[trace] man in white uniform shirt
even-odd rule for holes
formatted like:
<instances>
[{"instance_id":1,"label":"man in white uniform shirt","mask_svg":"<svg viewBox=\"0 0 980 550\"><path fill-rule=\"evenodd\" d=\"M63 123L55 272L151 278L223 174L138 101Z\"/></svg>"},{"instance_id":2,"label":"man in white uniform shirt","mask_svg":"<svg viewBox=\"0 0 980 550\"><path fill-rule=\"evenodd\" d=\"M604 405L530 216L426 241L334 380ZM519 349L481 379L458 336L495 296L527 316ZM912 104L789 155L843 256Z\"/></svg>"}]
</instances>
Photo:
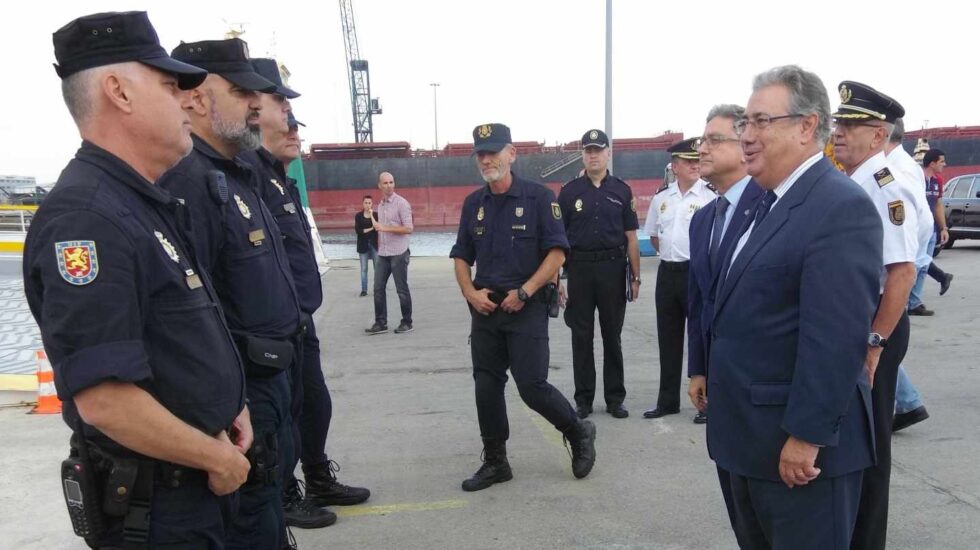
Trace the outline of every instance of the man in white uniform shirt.
<instances>
[{"instance_id":1,"label":"man in white uniform shirt","mask_svg":"<svg viewBox=\"0 0 980 550\"><path fill-rule=\"evenodd\" d=\"M880 302L872 324L872 332L865 362L867 373L873 385L872 396L877 463L865 471L862 483L861 501L852 541L851 549L885 549L891 458L891 437L898 369L907 349L909 336L909 323L906 306L916 273L915 264L920 244L915 182L909 182L904 173L891 167L885 157L884 148L894 128L894 121L904 115L904 109L897 101L866 85L845 80L838 86L841 104L833 115L836 125L833 134L835 158L842 164L847 174L869 194L880 216L884 232Z\"/></svg>"},{"instance_id":2,"label":"man in white uniform shirt","mask_svg":"<svg viewBox=\"0 0 980 550\"><path fill-rule=\"evenodd\" d=\"M672 155L671 168L678 179L674 185L663 188L653 197L645 224L645 230L650 236L652 245L660 255L655 294L660 367L661 366L659 394L655 407L644 412L644 418L656 418L680 412L680 391L686 322L688 315L688 275L690 255L689 227L695 212L716 198L716 194L708 184L699 178L698 138L689 138L666 149Z\"/></svg>"}]
</instances>

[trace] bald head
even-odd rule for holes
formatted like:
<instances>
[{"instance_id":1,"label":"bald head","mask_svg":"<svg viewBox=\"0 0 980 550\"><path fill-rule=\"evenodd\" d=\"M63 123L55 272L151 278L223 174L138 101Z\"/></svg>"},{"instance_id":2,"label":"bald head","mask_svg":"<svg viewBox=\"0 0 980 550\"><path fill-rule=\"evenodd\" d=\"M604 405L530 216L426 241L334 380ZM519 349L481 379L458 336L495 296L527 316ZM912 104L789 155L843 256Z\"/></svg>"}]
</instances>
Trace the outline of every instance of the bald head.
<instances>
[{"instance_id":1,"label":"bald head","mask_svg":"<svg viewBox=\"0 0 980 550\"><path fill-rule=\"evenodd\" d=\"M382 192L384 197L387 198L394 194L395 183L393 175L388 172L383 172L379 174L378 185L379 188Z\"/></svg>"}]
</instances>

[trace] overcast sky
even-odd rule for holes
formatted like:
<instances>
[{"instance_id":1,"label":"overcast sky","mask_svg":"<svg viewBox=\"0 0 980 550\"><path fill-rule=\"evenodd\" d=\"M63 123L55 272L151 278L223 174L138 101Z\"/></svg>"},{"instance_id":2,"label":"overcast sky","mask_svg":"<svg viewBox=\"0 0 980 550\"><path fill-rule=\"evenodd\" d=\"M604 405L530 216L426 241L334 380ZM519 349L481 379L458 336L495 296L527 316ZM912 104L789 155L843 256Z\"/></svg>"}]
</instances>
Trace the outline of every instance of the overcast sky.
<instances>
[{"instance_id":1,"label":"overcast sky","mask_svg":"<svg viewBox=\"0 0 980 550\"><path fill-rule=\"evenodd\" d=\"M977 8L967 3L938 0L928 2L878 1L690 1L614 0L613 81L615 138L656 136L668 129L699 136L708 110L714 103L746 103L753 75L778 64L796 63L821 75L835 108L839 80L861 80L898 99L907 109L907 128L980 124L977 66ZM577 140L585 130L604 125L604 0L497 0L489 3L464 0L353 0L361 56L370 62L372 95L380 99L384 114L374 118L375 141L409 141L416 148L431 148L434 142L432 82L438 82L438 144L469 141L473 126L486 122L508 123L515 139L553 143ZM58 79L54 71L51 33L76 16L99 11L146 9L168 51L181 41L221 39L229 27L243 25L252 56L274 55L292 71L290 85L304 95L292 102L298 118L307 124L302 136L306 144L352 142L354 135L338 2L176 1L146 3L88 0L84 2L44 1L6 3L0 43L7 84L0 92L8 111L0 119L0 174L34 175L42 183L54 181L80 141L61 99Z\"/></svg>"}]
</instances>

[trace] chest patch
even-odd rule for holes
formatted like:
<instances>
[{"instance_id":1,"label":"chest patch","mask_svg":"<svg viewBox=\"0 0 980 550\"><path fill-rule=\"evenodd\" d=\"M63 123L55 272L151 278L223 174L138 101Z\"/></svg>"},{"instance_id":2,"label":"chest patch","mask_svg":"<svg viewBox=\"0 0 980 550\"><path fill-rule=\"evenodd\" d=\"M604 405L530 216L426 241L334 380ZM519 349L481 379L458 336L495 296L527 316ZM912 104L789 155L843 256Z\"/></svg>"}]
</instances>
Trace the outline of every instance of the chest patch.
<instances>
[{"instance_id":1,"label":"chest patch","mask_svg":"<svg viewBox=\"0 0 980 550\"><path fill-rule=\"evenodd\" d=\"M251 219L252 215L250 209L247 204L243 201L239 195L235 194L234 198L241 214L245 219Z\"/></svg>"},{"instance_id":2,"label":"chest patch","mask_svg":"<svg viewBox=\"0 0 980 550\"><path fill-rule=\"evenodd\" d=\"M80 286L88 284L95 280L99 271L99 266L95 241L64 241L55 243L56 252L59 271L64 280L73 285Z\"/></svg>"},{"instance_id":3,"label":"chest patch","mask_svg":"<svg viewBox=\"0 0 980 550\"><path fill-rule=\"evenodd\" d=\"M894 178L889 169L886 167L874 173L874 177L879 187L883 187L894 181ZM899 203L902 201L898 201Z\"/></svg>"},{"instance_id":4,"label":"chest patch","mask_svg":"<svg viewBox=\"0 0 980 550\"><path fill-rule=\"evenodd\" d=\"M574 207L577 212L581 212L583 209L583 202L581 199L577 199L574 204Z\"/></svg>"},{"instance_id":5,"label":"chest patch","mask_svg":"<svg viewBox=\"0 0 980 550\"><path fill-rule=\"evenodd\" d=\"M168 256L173 262L178 263L179 261L179 256L176 249L162 233L158 231L154 231L154 234L160 243L162 247Z\"/></svg>"},{"instance_id":6,"label":"chest patch","mask_svg":"<svg viewBox=\"0 0 980 550\"><path fill-rule=\"evenodd\" d=\"M889 218L892 223L897 226L903 225L905 218L904 204L902 200L896 200L888 203Z\"/></svg>"}]
</instances>

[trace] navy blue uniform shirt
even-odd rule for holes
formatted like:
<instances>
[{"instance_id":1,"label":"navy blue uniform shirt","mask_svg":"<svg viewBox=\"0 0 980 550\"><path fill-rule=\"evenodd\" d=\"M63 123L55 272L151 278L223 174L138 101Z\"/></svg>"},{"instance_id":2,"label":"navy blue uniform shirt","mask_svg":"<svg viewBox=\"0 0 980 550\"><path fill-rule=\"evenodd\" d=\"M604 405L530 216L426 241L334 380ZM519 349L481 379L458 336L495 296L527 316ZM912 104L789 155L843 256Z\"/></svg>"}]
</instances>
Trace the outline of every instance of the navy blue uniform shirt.
<instances>
[{"instance_id":1,"label":"navy blue uniform shirt","mask_svg":"<svg viewBox=\"0 0 980 550\"><path fill-rule=\"evenodd\" d=\"M316 259L310 226L304 211L296 181L286 175L285 166L266 149L261 148L254 152L243 153L240 157L255 168L258 173L260 195L279 226L302 311L312 315L322 304L322 289L319 269Z\"/></svg>"},{"instance_id":2,"label":"navy blue uniform shirt","mask_svg":"<svg viewBox=\"0 0 980 550\"><path fill-rule=\"evenodd\" d=\"M159 186L153 185L114 155L85 141L35 215L25 243L23 262L24 286L30 308L40 327L46 353L52 363L59 397L65 402L64 418L73 427L78 417L72 397L83 390L106 381L132 382L148 392L177 417L211 436L228 427L244 407L244 376L237 351L224 320L211 280L199 267L187 238L184 206ZM126 451L88 426L85 433L112 452Z\"/></svg>"},{"instance_id":3,"label":"navy blue uniform shirt","mask_svg":"<svg viewBox=\"0 0 980 550\"><path fill-rule=\"evenodd\" d=\"M514 289L526 282L537 270L550 248L560 248L568 252L568 244L561 218L561 211L552 191L544 185L522 179L512 174L513 180L509 190L501 196L492 195L488 184L467 196L463 204L457 239L450 254L451 258L459 258L476 267L475 286L503 291Z\"/></svg>"},{"instance_id":4,"label":"navy blue uniform shirt","mask_svg":"<svg viewBox=\"0 0 980 550\"><path fill-rule=\"evenodd\" d=\"M558 198L569 243L572 249L584 251L596 251L625 246L627 240L624 232L638 230L638 223L633 194L628 184L607 172L599 187L594 186L587 174L566 183L559 193Z\"/></svg>"},{"instance_id":5,"label":"navy blue uniform shirt","mask_svg":"<svg viewBox=\"0 0 980 550\"><path fill-rule=\"evenodd\" d=\"M257 193L257 180L251 166L237 158L232 160L227 159L194 134L194 150L161 179L161 184L175 196L185 199L191 215L194 245L201 264L212 276L231 331L267 338L286 339L296 334L299 325L300 315L294 284L278 227ZM220 204L212 196L209 180L215 171L223 173L227 186L227 202Z\"/></svg>"}]
</instances>

